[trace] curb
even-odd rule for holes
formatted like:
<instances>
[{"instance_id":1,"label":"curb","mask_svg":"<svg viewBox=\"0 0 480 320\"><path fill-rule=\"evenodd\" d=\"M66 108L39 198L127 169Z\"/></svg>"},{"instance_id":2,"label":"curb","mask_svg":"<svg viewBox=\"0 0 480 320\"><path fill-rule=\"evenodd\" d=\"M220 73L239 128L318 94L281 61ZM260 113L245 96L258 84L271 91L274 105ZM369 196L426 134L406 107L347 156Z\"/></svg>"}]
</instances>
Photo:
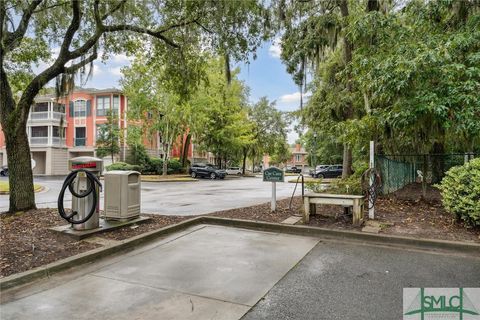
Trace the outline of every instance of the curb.
<instances>
[{"instance_id":1,"label":"curb","mask_svg":"<svg viewBox=\"0 0 480 320\"><path fill-rule=\"evenodd\" d=\"M0 279L0 290L4 290L28 283L42 278L47 277L64 270L90 262L120 252L128 252L145 243L170 234L186 229L186 228L200 224L197 217L172 225L136 236L126 240L122 240L120 243L98 248L64 259L30 270Z\"/></svg>"},{"instance_id":2,"label":"curb","mask_svg":"<svg viewBox=\"0 0 480 320\"><path fill-rule=\"evenodd\" d=\"M195 182L199 181L198 179L184 180L166 179L164 180L140 180L143 182L163 183L174 182Z\"/></svg>"},{"instance_id":3,"label":"curb","mask_svg":"<svg viewBox=\"0 0 480 320\"><path fill-rule=\"evenodd\" d=\"M480 257L480 244L463 242L457 242L441 240L431 240L376 234L371 234L354 231L337 230L297 225L287 225L278 223L262 222L247 220L232 219L208 216L200 216L136 236L112 245L95 249L27 271L0 279L0 289L4 290L28 283L83 264L117 253L130 251L146 243L196 225L202 224L241 228L246 229L281 233L330 239L353 240L359 240L366 243L395 247L411 247L426 250L441 250L456 253L462 253Z\"/></svg>"},{"instance_id":4,"label":"curb","mask_svg":"<svg viewBox=\"0 0 480 320\"><path fill-rule=\"evenodd\" d=\"M464 242L458 242L443 240L421 239L399 236L366 233L355 231L338 230L298 225L289 225L266 222L259 222L248 220L229 219L225 218L206 216L202 218L204 223L214 225L230 226L240 228L283 233L307 236L312 236L321 238L355 240L361 240L365 242L390 246L406 246L415 247L420 249L439 250L451 251L457 253L465 253L480 257L480 244Z\"/></svg>"}]
</instances>

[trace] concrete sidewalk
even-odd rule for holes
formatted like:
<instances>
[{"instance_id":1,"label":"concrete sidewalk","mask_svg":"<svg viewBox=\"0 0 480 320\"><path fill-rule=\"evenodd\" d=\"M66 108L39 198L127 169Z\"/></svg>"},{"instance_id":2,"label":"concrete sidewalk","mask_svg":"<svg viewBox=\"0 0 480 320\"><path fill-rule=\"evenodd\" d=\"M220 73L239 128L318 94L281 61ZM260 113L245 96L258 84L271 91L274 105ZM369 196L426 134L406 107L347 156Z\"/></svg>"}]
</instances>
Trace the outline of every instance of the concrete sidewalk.
<instances>
[{"instance_id":1,"label":"concrete sidewalk","mask_svg":"<svg viewBox=\"0 0 480 320\"><path fill-rule=\"evenodd\" d=\"M254 305L296 264L317 244L319 239L214 226L199 226L174 238L161 241L127 255L112 264L92 270L76 278L52 287L44 291L27 293L22 298L7 303L1 306L1 319L33 319L37 320L68 319L239 319Z\"/></svg>"}]
</instances>

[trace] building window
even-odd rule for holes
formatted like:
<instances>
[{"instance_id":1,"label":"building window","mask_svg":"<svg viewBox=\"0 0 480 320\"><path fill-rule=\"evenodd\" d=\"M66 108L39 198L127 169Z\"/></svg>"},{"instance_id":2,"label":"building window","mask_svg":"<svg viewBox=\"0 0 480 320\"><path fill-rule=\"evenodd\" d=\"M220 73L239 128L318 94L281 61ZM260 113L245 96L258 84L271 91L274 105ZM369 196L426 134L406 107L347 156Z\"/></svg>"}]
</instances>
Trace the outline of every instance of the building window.
<instances>
[{"instance_id":1,"label":"building window","mask_svg":"<svg viewBox=\"0 0 480 320\"><path fill-rule=\"evenodd\" d=\"M60 134L62 131L60 128L61 127L53 126L52 129L52 136L55 137L60 137ZM66 128L63 128L63 133L62 138L65 138L66 130Z\"/></svg>"},{"instance_id":2,"label":"building window","mask_svg":"<svg viewBox=\"0 0 480 320\"><path fill-rule=\"evenodd\" d=\"M86 101L84 100L78 100L74 102L74 117L86 117Z\"/></svg>"},{"instance_id":3,"label":"building window","mask_svg":"<svg viewBox=\"0 0 480 320\"><path fill-rule=\"evenodd\" d=\"M120 103L120 97L118 95L114 95L113 97L113 101L112 114L117 115L119 111Z\"/></svg>"},{"instance_id":4,"label":"building window","mask_svg":"<svg viewBox=\"0 0 480 320\"><path fill-rule=\"evenodd\" d=\"M297 162L301 162L301 155L297 154L295 156L295 161Z\"/></svg>"},{"instance_id":5,"label":"building window","mask_svg":"<svg viewBox=\"0 0 480 320\"><path fill-rule=\"evenodd\" d=\"M39 103L36 103L33 108L33 112L48 112L48 102L43 102Z\"/></svg>"},{"instance_id":6,"label":"building window","mask_svg":"<svg viewBox=\"0 0 480 320\"><path fill-rule=\"evenodd\" d=\"M48 126L33 126L35 127L31 127L31 131L32 137L48 137Z\"/></svg>"},{"instance_id":7,"label":"building window","mask_svg":"<svg viewBox=\"0 0 480 320\"><path fill-rule=\"evenodd\" d=\"M53 103L53 111L56 112L61 113L65 113L65 104Z\"/></svg>"},{"instance_id":8,"label":"building window","mask_svg":"<svg viewBox=\"0 0 480 320\"><path fill-rule=\"evenodd\" d=\"M99 96L97 97L96 110L96 115L99 116L104 116L108 115L108 111L110 108L110 96Z\"/></svg>"},{"instance_id":9,"label":"building window","mask_svg":"<svg viewBox=\"0 0 480 320\"><path fill-rule=\"evenodd\" d=\"M85 146L86 144L86 128L84 127L76 127L75 129L75 133L74 146Z\"/></svg>"}]
</instances>

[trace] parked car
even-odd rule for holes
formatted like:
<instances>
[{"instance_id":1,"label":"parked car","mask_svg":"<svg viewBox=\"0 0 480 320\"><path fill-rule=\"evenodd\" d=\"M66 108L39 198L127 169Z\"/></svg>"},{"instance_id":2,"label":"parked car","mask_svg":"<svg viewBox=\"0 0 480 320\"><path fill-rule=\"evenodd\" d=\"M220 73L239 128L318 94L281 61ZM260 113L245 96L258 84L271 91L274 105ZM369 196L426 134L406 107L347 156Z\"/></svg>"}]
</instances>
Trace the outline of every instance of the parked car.
<instances>
[{"instance_id":1,"label":"parked car","mask_svg":"<svg viewBox=\"0 0 480 320\"><path fill-rule=\"evenodd\" d=\"M297 174L302 172L302 169L294 166L290 167L287 167L285 170L286 173L297 173Z\"/></svg>"},{"instance_id":2,"label":"parked car","mask_svg":"<svg viewBox=\"0 0 480 320\"><path fill-rule=\"evenodd\" d=\"M316 172L314 177L317 178L337 178L341 176L342 175L343 167L342 165L331 165Z\"/></svg>"},{"instance_id":3,"label":"parked car","mask_svg":"<svg viewBox=\"0 0 480 320\"><path fill-rule=\"evenodd\" d=\"M327 168L331 165L317 165L314 170L310 170L309 173L311 177L315 177L315 175L326 168Z\"/></svg>"},{"instance_id":4,"label":"parked car","mask_svg":"<svg viewBox=\"0 0 480 320\"><path fill-rule=\"evenodd\" d=\"M0 176L8 176L8 168L7 166L3 166L0 170Z\"/></svg>"},{"instance_id":5,"label":"parked car","mask_svg":"<svg viewBox=\"0 0 480 320\"><path fill-rule=\"evenodd\" d=\"M195 164L190 167L189 172L192 178L201 177L206 177L212 179L224 179L226 175L227 174L225 170L221 170L214 166L210 164L202 164L198 163L200 164Z\"/></svg>"},{"instance_id":6,"label":"parked car","mask_svg":"<svg viewBox=\"0 0 480 320\"><path fill-rule=\"evenodd\" d=\"M240 167L230 167L226 169L226 173L229 175L241 175L242 173L242 169L241 171Z\"/></svg>"}]
</instances>

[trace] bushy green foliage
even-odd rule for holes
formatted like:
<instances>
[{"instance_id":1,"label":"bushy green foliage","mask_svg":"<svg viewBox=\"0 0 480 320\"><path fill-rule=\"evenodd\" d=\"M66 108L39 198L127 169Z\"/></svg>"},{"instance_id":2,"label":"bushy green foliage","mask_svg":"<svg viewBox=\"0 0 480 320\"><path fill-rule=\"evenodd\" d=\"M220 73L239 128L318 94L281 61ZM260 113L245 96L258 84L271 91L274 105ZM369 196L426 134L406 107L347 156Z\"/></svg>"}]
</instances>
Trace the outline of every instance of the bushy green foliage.
<instances>
[{"instance_id":1,"label":"bushy green foliage","mask_svg":"<svg viewBox=\"0 0 480 320\"><path fill-rule=\"evenodd\" d=\"M451 168L438 186L441 191L443 204L446 210L451 213L454 214L457 219L462 219L466 224L474 226L480 226L480 157L467 163L462 166L458 166Z\"/></svg>"},{"instance_id":2,"label":"bushy green foliage","mask_svg":"<svg viewBox=\"0 0 480 320\"><path fill-rule=\"evenodd\" d=\"M345 179L338 179L333 181L328 191L331 193L340 194L347 194L362 195L363 191L361 181L363 173L368 169L368 164L363 161L357 161L353 163L353 167L354 173L349 177Z\"/></svg>"},{"instance_id":3,"label":"bushy green foliage","mask_svg":"<svg viewBox=\"0 0 480 320\"><path fill-rule=\"evenodd\" d=\"M318 181L309 181L305 182L305 187L306 189L316 193L319 193L324 192L324 187L322 184L322 180L324 179L318 179Z\"/></svg>"},{"instance_id":4,"label":"bushy green foliage","mask_svg":"<svg viewBox=\"0 0 480 320\"><path fill-rule=\"evenodd\" d=\"M163 159L154 157L147 157L146 162L141 168L141 173L145 175L161 175L163 172ZM174 174L183 172L183 169L179 160L177 159L168 159L167 174Z\"/></svg>"},{"instance_id":5,"label":"bushy green foliage","mask_svg":"<svg viewBox=\"0 0 480 320\"><path fill-rule=\"evenodd\" d=\"M140 172L142 171L142 167L138 165L133 165L123 162L117 162L115 163L110 165L106 167L106 170L109 171L117 170L126 171L136 171Z\"/></svg>"},{"instance_id":6,"label":"bushy green foliage","mask_svg":"<svg viewBox=\"0 0 480 320\"><path fill-rule=\"evenodd\" d=\"M148 165L150 159L146 150L144 146L140 144L136 144L138 145L129 145L129 153L126 160L128 164L138 165L142 167L144 167Z\"/></svg>"},{"instance_id":7,"label":"bushy green foliage","mask_svg":"<svg viewBox=\"0 0 480 320\"><path fill-rule=\"evenodd\" d=\"M169 159L168 162L168 174L177 173L181 173L183 168L179 160L177 159Z\"/></svg>"},{"instance_id":8,"label":"bushy green foliage","mask_svg":"<svg viewBox=\"0 0 480 320\"><path fill-rule=\"evenodd\" d=\"M147 162L142 171L142 174L161 174L162 172L163 164L163 160L160 158L153 157L149 157Z\"/></svg>"}]
</instances>

